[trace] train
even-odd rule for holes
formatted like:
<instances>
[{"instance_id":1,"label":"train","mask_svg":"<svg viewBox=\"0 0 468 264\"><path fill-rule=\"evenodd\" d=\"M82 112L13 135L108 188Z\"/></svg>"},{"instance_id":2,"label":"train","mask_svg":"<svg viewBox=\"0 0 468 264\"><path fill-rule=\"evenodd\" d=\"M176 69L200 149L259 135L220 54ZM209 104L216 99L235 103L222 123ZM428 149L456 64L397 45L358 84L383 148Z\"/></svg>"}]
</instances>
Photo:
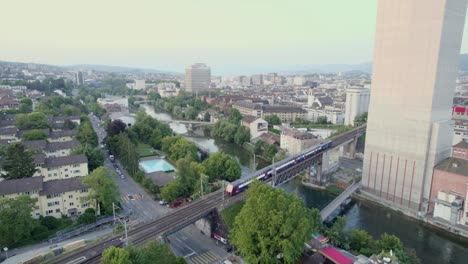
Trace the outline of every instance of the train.
<instances>
[{"instance_id":1,"label":"train","mask_svg":"<svg viewBox=\"0 0 468 264\"><path fill-rule=\"evenodd\" d=\"M278 165L278 167L274 168L273 165L269 166L261 171L258 175L249 178L243 179L239 179L233 182L228 184L225 191L228 195L233 196L238 194L246 190L251 182L256 179L264 182L273 177L275 169L277 175L293 166L305 161L314 156L330 148L332 144L332 141L326 141L311 149L309 149L292 158L288 158L282 161Z\"/></svg>"}]
</instances>

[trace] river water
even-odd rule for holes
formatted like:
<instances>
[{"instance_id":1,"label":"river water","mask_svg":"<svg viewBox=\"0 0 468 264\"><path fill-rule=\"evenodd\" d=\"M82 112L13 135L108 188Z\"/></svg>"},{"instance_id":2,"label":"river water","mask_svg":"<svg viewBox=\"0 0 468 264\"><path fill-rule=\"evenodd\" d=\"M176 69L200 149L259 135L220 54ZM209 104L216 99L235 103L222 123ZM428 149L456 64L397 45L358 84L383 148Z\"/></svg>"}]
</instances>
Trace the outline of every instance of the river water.
<instances>
[{"instance_id":1,"label":"river water","mask_svg":"<svg viewBox=\"0 0 468 264\"><path fill-rule=\"evenodd\" d=\"M357 201L346 214L347 220L346 230L351 230L354 228L366 229L376 240L381 234L386 233L397 235L407 247L414 248L422 263L431 263L440 264L444 263L457 264L464 264L468 263L468 243L459 239L457 237L424 225L417 221L392 210L367 201ZM253 166L252 155L242 148L237 145L225 142L208 137L185 137L189 140L193 141L207 149L212 153L218 151L229 154L237 158L241 165L243 177L251 174ZM313 189L303 186L298 178L287 183L282 188L288 192L294 193L303 199L307 207L321 209L334 199L334 195L327 192ZM156 112L152 106L144 105L143 106L148 114L160 120L170 121L172 118L169 114ZM185 134L187 131L184 124L171 123L170 126L177 134ZM265 163L260 162L256 168L265 167Z\"/></svg>"}]
</instances>

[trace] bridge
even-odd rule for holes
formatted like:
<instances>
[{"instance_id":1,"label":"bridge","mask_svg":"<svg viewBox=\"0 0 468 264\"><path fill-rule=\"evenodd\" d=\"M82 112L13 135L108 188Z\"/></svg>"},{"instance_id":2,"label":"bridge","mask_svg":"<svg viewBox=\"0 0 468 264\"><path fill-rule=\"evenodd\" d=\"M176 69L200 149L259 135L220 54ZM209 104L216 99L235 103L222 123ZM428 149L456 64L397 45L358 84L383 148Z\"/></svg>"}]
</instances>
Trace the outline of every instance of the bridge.
<instances>
[{"instance_id":1,"label":"bridge","mask_svg":"<svg viewBox=\"0 0 468 264\"><path fill-rule=\"evenodd\" d=\"M204 121L188 120L158 120L159 122L166 123L176 123L183 124L196 125L200 125L211 126L216 124L214 123Z\"/></svg>"},{"instance_id":2,"label":"bridge","mask_svg":"<svg viewBox=\"0 0 468 264\"><path fill-rule=\"evenodd\" d=\"M189 225L208 215L215 209L221 209L244 198L246 193L241 193L231 197L226 195L224 188L210 194L199 200L195 201L153 221L138 226L128 232L128 242L134 245L140 245L147 241L157 239L164 240L166 236L176 232ZM51 261L50 263L72 264L85 263L100 263L101 253L110 246L123 246L124 244L119 236L113 236L94 245L88 246L78 251ZM311 164L320 164L324 152L320 152L303 162L277 175L271 179L273 186L278 186L292 179L302 172L310 168ZM321 211L321 218L325 219L355 191L359 188L360 181L352 185ZM332 147L337 147L350 140L356 138L366 131L364 126L352 130L331 139L332 143ZM252 178L268 170L285 163L294 158L298 157L303 154L300 153L254 173Z\"/></svg>"}]
</instances>

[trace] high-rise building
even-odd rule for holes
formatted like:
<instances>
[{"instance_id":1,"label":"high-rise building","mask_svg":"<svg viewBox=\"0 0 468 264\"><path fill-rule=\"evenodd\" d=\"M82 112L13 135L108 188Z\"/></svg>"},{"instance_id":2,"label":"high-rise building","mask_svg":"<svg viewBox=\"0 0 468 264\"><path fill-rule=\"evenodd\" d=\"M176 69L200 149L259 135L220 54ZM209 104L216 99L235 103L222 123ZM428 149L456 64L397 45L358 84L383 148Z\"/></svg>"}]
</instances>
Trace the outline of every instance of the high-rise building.
<instances>
[{"instance_id":1,"label":"high-rise building","mask_svg":"<svg viewBox=\"0 0 468 264\"><path fill-rule=\"evenodd\" d=\"M376 200L409 213L426 212L430 196L433 168L439 161L449 157L452 138L451 106L457 72L456 67L459 57L467 4L466 0L379 0L374 52L372 90L370 100L362 183L362 191Z\"/></svg>"},{"instance_id":2,"label":"high-rise building","mask_svg":"<svg viewBox=\"0 0 468 264\"><path fill-rule=\"evenodd\" d=\"M210 89L211 77L211 69L206 64L202 63L195 63L197 64L190 65L186 67L185 84L185 91L193 93L204 91L208 91Z\"/></svg>"},{"instance_id":3,"label":"high-rise building","mask_svg":"<svg viewBox=\"0 0 468 264\"><path fill-rule=\"evenodd\" d=\"M79 86L84 84L83 73L84 72L79 71L75 73L75 81L76 85L78 85Z\"/></svg>"},{"instance_id":4,"label":"high-rise building","mask_svg":"<svg viewBox=\"0 0 468 264\"><path fill-rule=\"evenodd\" d=\"M345 116L344 125L354 125L354 119L358 116L368 111L370 96L370 90L365 88L348 88L346 91L346 101Z\"/></svg>"},{"instance_id":5,"label":"high-rise building","mask_svg":"<svg viewBox=\"0 0 468 264\"><path fill-rule=\"evenodd\" d=\"M263 75L261 74L257 74L259 75L252 75L251 80L253 85L263 85Z\"/></svg>"}]
</instances>

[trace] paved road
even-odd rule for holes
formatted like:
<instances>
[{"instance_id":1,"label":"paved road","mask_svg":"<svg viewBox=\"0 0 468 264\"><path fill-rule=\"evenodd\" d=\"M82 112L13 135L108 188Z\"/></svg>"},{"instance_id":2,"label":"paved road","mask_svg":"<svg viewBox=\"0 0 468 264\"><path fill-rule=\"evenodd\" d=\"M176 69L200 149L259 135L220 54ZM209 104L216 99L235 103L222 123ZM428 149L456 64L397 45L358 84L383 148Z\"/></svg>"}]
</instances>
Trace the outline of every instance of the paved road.
<instances>
[{"instance_id":1,"label":"paved road","mask_svg":"<svg viewBox=\"0 0 468 264\"><path fill-rule=\"evenodd\" d=\"M184 257L188 263L198 264L207 263L218 263L230 256L223 247L222 243L217 245L216 241L202 234L195 226L191 225L168 237L170 242L169 244L176 256Z\"/></svg>"},{"instance_id":2,"label":"paved road","mask_svg":"<svg viewBox=\"0 0 468 264\"><path fill-rule=\"evenodd\" d=\"M115 173L116 177L116 181L119 187L121 194L121 203L124 209L129 209L134 212L130 218L130 224L133 225L142 222L146 222L166 214L172 209L159 205L158 201L155 201L151 195L147 194L143 188L131 178L118 161L112 163L109 158L106 150L103 150L105 158L104 164L107 169ZM90 119L92 120L93 127L98 135L100 144L107 135L98 118L90 115ZM119 168L125 178L122 179L116 172L116 168Z\"/></svg>"},{"instance_id":3,"label":"paved road","mask_svg":"<svg viewBox=\"0 0 468 264\"><path fill-rule=\"evenodd\" d=\"M339 160L339 166L345 168L349 169L358 170L358 169L362 171L363 163L363 161L358 159L351 159L343 157L340 157Z\"/></svg>"}]
</instances>

